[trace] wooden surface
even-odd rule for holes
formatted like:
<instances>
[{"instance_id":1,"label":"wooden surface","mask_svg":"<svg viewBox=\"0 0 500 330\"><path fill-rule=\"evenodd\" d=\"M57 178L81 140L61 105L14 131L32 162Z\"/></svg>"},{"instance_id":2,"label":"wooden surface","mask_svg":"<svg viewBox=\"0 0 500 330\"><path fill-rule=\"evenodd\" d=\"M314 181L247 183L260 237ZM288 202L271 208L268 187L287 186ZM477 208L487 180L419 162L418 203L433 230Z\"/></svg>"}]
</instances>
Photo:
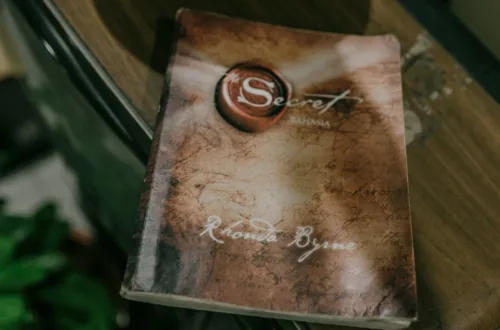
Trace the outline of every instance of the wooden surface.
<instances>
[{"instance_id":1,"label":"wooden surface","mask_svg":"<svg viewBox=\"0 0 500 330\"><path fill-rule=\"evenodd\" d=\"M500 327L500 207L498 200L500 193L500 136L497 129L500 124L500 107L456 63L453 58L429 37L420 25L393 0L319 1L230 1L102 0L53 0L90 50L136 107L139 114L152 126L160 96L170 40L172 18L180 5L251 19L296 27L336 32L375 34L391 32L399 38L402 46L407 135L408 143L411 199L417 268L420 320L412 329L467 329L494 330Z\"/></svg>"},{"instance_id":2,"label":"wooden surface","mask_svg":"<svg viewBox=\"0 0 500 330\"><path fill-rule=\"evenodd\" d=\"M11 78L16 78L21 77L24 73L24 67L19 59L19 57L15 48L15 44L11 37L7 32L6 27L3 22L0 22L0 81L4 79Z\"/></svg>"}]
</instances>

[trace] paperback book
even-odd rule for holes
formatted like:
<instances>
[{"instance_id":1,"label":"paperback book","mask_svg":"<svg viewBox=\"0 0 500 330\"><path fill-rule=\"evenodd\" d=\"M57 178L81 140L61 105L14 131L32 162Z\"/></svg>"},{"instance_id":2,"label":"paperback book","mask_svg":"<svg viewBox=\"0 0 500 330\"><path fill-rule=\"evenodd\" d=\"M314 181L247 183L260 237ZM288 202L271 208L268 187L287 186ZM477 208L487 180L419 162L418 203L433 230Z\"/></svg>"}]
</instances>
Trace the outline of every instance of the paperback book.
<instances>
[{"instance_id":1,"label":"paperback book","mask_svg":"<svg viewBox=\"0 0 500 330\"><path fill-rule=\"evenodd\" d=\"M399 44L393 35L366 36L348 35L302 30L239 19L202 11L181 9L176 16L177 35L167 70L164 94L161 102L141 199L133 251L130 255L121 294L128 299L186 308L315 323L349 325L368 328L399 329L407 327L417 317L415 271L409 202Z\"/></svg>"}]
</instances>

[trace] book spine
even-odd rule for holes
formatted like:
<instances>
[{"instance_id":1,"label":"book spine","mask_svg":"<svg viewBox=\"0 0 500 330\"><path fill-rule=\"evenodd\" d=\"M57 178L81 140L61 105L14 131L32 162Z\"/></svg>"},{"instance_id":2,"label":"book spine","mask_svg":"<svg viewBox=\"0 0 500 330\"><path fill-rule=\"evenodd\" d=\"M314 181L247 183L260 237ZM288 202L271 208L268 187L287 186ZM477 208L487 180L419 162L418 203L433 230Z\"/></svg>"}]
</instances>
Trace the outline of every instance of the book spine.
<instances>
[{"instance_id":1,"label":"book spine","mask_svg":"<svg viewBox=\"0 0 500 330\"><path fill-rule=\"evenodd\" d=\"M143 290L148 288L144 288L136 282L136 277L138 270L138 266L140 259L143 254L141 251L147 245L156 244L150 241L145 236L145 226L148 218L147 214L150 207L150 202L153 189L155 169L157 165L157 159L164 125L165 113L169 97L171 73L176 52L178 37L180 30L180 26L178 23L178 18L183 9L180 9L177 13L174 25L174 32L172 36L172 43L167 68L164 79L164 83L158 110L152 142L151 149L144 177L144 184L142 193L140 199L134 234L131 244L131 249L128 253L128 258L122 288L122 293L129 291Z\"/></svg>"}]
</instances>

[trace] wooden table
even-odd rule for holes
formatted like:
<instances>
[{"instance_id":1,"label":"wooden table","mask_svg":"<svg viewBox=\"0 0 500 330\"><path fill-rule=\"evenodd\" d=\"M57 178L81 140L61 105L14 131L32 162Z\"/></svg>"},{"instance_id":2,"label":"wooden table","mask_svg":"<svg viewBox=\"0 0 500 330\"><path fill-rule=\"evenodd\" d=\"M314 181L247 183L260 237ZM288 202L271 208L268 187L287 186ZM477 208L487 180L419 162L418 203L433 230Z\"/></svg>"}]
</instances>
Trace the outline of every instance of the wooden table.
<instances>
[{"instance_id":1,"label":"wooden table","mask_svg":"<svg viewBox=\"0 0 500 330\"><path fill-rule=\"evenodd\" d=\"M393 0L324 0L320 1L290 0L219 1L183 0L50 0L60 9L63 19L73 27L77 36L106 71L114 84L132 103L140 117L149 127L153 127L161 91L171 35L171 24L175 11L181 6L209 10L229 15L301 28L336 32L374 34L392 32L399 38L402 48L406 122L407 130L411 197L417 268L419 303L419 321L412 329L469 329L492 330L500 328L500 255L500 168L500 107L408 13Z\"/></svg>"}]
</instances>

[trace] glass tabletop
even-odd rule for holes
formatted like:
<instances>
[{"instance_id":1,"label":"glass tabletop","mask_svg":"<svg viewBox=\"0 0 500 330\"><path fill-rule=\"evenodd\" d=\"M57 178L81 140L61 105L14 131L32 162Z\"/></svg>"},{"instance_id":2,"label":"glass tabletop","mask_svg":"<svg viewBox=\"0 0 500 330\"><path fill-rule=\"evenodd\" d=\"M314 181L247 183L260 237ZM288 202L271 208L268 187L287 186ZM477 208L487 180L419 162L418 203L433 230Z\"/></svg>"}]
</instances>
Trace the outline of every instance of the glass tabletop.
<instances>
[{"instance_id":1,"label":"glass tabletop","mask_svg":"<svg viewBox=\"0 0 500 330\"><path fill-rule=\"evenodd\" d=\"M147 154L163 85L163 79L169 52L174 14L181 5L249 19L302 28L342 33L371 34L393 33L400 40L411 200L417 268L417 283L420 307L419 314L420 320L413 329L492 329L500 323L497 311L500 304L499 260L500 248L497 243L500 224L498 200L500 176L499 136L497 126L500 121L500 109L497 103L457 61L464 54L451 54L399 4L393 0L325 1L239 1L228 6L226 1L196 1L82 0L78 1L44 0L35 5L45 13L52 32L46 34L49 44L68 67L77 64L81 71L73 69L75 76L88 80L81 85L103 103L103 112L142 153ZM60 51L70 49L68 58Z\"/></svg>"}]
</instances>

